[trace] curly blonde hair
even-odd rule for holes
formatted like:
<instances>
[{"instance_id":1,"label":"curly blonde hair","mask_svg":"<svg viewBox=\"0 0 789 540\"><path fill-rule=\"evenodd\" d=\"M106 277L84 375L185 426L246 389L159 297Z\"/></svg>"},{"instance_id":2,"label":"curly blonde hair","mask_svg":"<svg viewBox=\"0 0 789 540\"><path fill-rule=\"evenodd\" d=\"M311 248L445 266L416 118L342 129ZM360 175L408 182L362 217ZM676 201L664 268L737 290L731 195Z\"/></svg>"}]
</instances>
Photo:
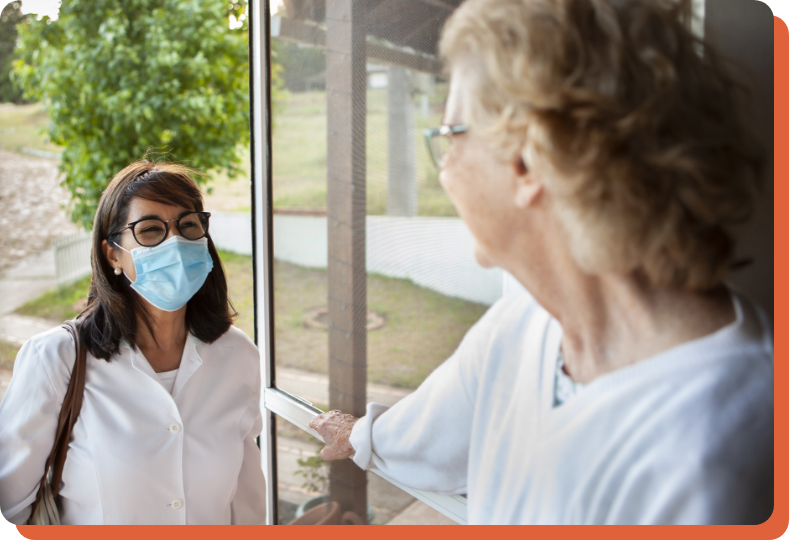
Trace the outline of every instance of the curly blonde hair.
<instances>
[{"instance_id":1,"label":"curly blonde hair","mask_svg":"<svg viewBox=\"0 0 789 540\"><path fill-rule=\"evenodd\" d=\"M750 216L755 181L759 178L760 154L743 121L735 83L709 45L696 38L688 28L691 2L671 0L468 0L448 19L439 48L449 70L463 62L470 64L474 79L466 92L466 122L501 152L522 151L525 163L539 172L568 234L571 253L587 273L641 271L653 286L705 291L722 282L735 246L728 227Z\"/></svg>"}]
</instances>

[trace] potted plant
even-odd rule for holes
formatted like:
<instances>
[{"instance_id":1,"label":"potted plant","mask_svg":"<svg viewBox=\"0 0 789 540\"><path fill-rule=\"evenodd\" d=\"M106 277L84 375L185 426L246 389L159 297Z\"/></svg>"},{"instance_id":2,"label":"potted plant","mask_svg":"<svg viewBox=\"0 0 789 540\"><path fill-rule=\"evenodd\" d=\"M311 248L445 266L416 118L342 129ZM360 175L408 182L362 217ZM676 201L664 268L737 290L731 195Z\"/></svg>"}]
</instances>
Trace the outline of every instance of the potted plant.
<instances>
[{"instance_id":1,"label":"potted plant","mask_svg":"<svg viewBox=\"0 0 789 540\"><path fill-rule=\"evenodd\" d=\"M304 476L304 481L302 487L312 492L324 493L328 479L328 464L320 456L320 450L316 454L308 457L306 459L302 458L297 459L297 463L300 467L294 474Z\"/></svg>"}]
</instances>

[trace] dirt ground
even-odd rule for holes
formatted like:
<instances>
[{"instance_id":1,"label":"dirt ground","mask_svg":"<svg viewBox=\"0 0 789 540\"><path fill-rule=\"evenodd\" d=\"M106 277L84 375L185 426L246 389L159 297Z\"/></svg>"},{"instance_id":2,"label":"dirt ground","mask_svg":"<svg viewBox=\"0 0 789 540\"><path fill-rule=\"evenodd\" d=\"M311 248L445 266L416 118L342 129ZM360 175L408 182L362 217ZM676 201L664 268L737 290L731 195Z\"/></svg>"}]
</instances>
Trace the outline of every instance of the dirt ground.
<instances>
[{"instance_id":1,"label":"dirt ground","mask_svg":"<svg viewBox=\"0 0 789 540\"><path fill-rule=\"evenodd\" d=\"M70 199L67 191L60 186L56 161L21 154L0 149L0 273L25 257L50 248L55 237L74 232L78 229L69 219L65 207Z\"/></svg>"}]
</instances>

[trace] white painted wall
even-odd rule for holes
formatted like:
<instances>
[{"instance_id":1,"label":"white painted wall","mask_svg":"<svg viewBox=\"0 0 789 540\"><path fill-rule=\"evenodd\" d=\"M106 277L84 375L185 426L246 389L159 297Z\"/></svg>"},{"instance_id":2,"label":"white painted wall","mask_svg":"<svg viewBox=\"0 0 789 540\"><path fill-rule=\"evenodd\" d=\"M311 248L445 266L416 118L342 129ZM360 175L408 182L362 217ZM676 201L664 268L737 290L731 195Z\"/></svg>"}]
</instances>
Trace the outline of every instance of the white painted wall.
<instances>
[{"instance_id":1,"label":"white painted wall","mask_svg":"<svg viewBox=\"0 0 789 540\"><path fill-rule=\"evenodd\" d=\"M279 260L302 266L314 268L326 268L328 259L327 217L323 216L275 215L273 220L274 257Z\"/></svg>"},{"instance_id":2,"label":"white painted wall","mask_svg":"<svg viewBox=\"0 0 789 540\"><path fill-rule=\"evenodd\" d=\"M211 212L209 231L211 237L214 243L217 248L245 255L252 255L252 224L250 214L242 213Z\"/></svg>"}]
</instances>

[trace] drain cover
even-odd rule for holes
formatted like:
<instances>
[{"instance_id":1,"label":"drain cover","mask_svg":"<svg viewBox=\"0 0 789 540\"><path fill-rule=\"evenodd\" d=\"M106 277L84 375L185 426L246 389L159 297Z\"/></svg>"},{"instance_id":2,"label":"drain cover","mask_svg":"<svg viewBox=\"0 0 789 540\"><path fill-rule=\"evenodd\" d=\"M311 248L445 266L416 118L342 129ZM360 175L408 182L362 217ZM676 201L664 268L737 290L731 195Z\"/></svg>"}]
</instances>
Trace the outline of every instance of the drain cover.
<instances>
[{"instance_id":1,"label":"drain cover","mask_svg":"<svg viewBox=\"0 0 789 540\"><path fill-rule=\"evenodd\" d=\"M308 311L305 316L305 325L310 328L328 330L329 326L328 308L322 307L318 308L314 308ZM367 315L367 322L366 327L367 331L371 331L379 329L385 325L385 320L383 316L368 310Z\"/></svg>"}]
</instances>

